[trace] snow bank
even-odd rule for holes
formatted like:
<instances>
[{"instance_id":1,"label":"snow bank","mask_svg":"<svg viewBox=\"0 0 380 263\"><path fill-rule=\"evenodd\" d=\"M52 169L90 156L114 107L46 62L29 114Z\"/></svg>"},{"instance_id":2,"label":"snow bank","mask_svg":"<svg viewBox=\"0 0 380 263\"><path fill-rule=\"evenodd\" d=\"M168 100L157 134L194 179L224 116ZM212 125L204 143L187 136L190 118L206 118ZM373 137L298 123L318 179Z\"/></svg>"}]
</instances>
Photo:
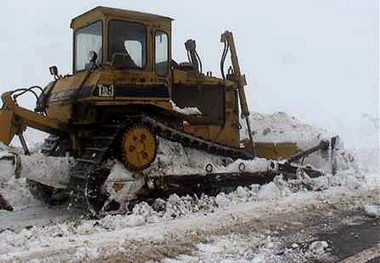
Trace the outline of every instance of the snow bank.
<instances>
[{"instance_id":1,"label":"snow bank","mask_svg":"<svg viewBox=\"0 0 380 263\"><path fill-rule=\"evenodd\" d=\"M250 116L251 127L252 131L253 139L256 142L271 142L276 143L287 142L296 143L300 150L303 151L318 145L321 140L330 140L334 135L330 134L324 129L319 128L307 123L302 122L293 116L291 116L283 112L278 112L271 114L263 114L255 113ZM335 156L337 168L341 170L348 169L350 166L355 165L356 159L351 151L345 149L343 141L339 138L337 149ZM331 173L331 164L328 157L327 159L318 152L316 152L306 157L304 160L304 165L310 165L326 173ZM248 136L247 129L244 121L242 124L242 129L240 133L241 139L247 138Z\"/></svg>"},{"instance_id":2,"label":"snow bank","mask_svg":"<svg viewBox=\"0 0 380 263\"><path fill-rule=\"evenodd\" d=\"M142 231L158 224L157 227L169 224L168 222L182 218L192 220L197 223L204 222L205 227L209 222L206 216L201 221L200 216L209 215L226 211L230 218L234 218L234 208L241 207L238 209L255 207L262 208L264 212L271 207L276 207L282 211L286 211L292 207L297 210L297 205L301 205L316 199L329 201L334 194L345 192L345 194L375 186L380 183L379 173L375 174L368 174L351 168L335 175L317 179L303 178L287 182L280 176L276 177L272 183L263 186L255 185L248 187L239 187L233 192L228 194L222 193L214 197L204 195L200 197L171 195L167 200L157 199L152 205L142 202L136 205L131 214L119 215L109 215L99 220L92 220L70 221L41 228L35 227L16 233L9 231L3 231L0 235L0 260L8 257L9 253L15 253L39 250L57 243L64 247L77 240L83 243L79 247L88 247L82 240L98 240L104 238L115 240L115 235L128 229L137 235L124 236L124 238L134 239L152 235L149 231ZM227 253L229 259L234 260L241 258L246 258L253 262L265 262L268 253L272 253L275 246L275 240L259 238L256 243L261 244L260 254L246 254L248 247L238 251L238 244L234 248L229 245L235 237L228 237L225 245L233 255ZM202 245L205 253L209 253L215 246ZM312 192L307 189L319 190L319 192ZM131 229L141 226L135 232ZM219 239L218 244L224 246ZM212 252L209 256L216 256ZM223 221L222 225L228 223ZM161 231L166 231L161 227Z\"/></svg>"},{"instance_id":3,"label":"snow bank","mask_svg":"<svg viewBox=\"0 0 380 263\"><path fill-rule=\"evenodd\" d=\"M65 188L69 179L69 170L73 162L73 160L69 158L64 158L48 157L39 153L35 153L29 156L21 154L17 154L14 152L21 152L10 148L1 143L0 144L0 192L7 201L13 206L16 211L28 206L34 206L42 204L33 197L29 190L26 179L30 179L58 188ZM20 158L21 167L17 167L15 160L16 157ZM15 169L20 169L17 175L21 178L16 178Z\"/></svg>"},{"instance_id":4,"label":"snow bank","mask_svg":"<svg viewBox=\"0 0 380 263\"><path fill-rule=\"evenodd\" d=\"M254 142L272 142L276 143L285 142L295 142L300 149L306 149L319 144L320 140L328 138L328 134L326 130L322 129L300 121L300 120L283 112L278 112L271 114L264 114L254 113L249 116L250 120L253 138ZM241 139L248 138L248 134L245 122L241 122L242 128L240 133Z\"/></svg>"}]
</instances>

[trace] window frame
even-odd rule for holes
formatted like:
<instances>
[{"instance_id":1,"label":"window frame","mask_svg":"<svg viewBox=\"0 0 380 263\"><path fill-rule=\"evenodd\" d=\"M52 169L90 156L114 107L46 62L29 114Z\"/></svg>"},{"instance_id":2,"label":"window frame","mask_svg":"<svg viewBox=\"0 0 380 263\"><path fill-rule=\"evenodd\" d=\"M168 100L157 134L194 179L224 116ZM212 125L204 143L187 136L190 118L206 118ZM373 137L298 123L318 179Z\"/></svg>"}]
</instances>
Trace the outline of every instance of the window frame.
<instances>
[{"instance_id":1,"label":"window frame","mask_svg":"<svg viewBox=\"0 0 380 263\"><path fill-rule=\"evenodd\" d=\"M170 39L169 35L166 31L160 30L155 30L154 35L154 41L153 39L154 45L154 70L156 73L158 77L163 77L167 78L170 73ZM156 68L156 47L156 40L157 32L159 32L165 34L167 37L167 70L165 75L159 75Z\"/></svg>"},{"instance_id":2,"label":"window frame","mask_svg":"<svg viewBox=\"0 0 380 263\"><path fill-rule=\"evenodd\" d=\"M105 34L104 29L103 25L104 26L103 20L99 19L84 26L76 29L74 32L73 37L73 73L82 72L87 70L85 68L77 71L76 66L77 49L76 44L76 35L78 31L82 29L92 25L99 22L101 23L101 27L102 35L101 33L102 53L102 58L100 62L100 64L101 66L104 62L104 47L105 49L104 42L104 36Z\"/></svg>"},{"instance_id":3,"label":"window frame","mask_svg":"<svg viewBox=\"0 0 380 263\"><path fill-rule=\"evenodd\" d=\"M112 21L116 21L127 22L133 24L137 24L143 26L145 31L145 65L144 63L143 67L131 68L126 68L126 70L138 70L142 71L146 70L149 63L148 54L148 44L149 46L148 39L148 31L147 26L143 23L135 21L119 19L111 19L106 23L108 24L107 27L108 32L106 33L108 34L107 39L107 49L108 62L112 63L111 62L111 55L110 42L111 36L110 31L111 23Z\"/></svg>"}]
</instances>

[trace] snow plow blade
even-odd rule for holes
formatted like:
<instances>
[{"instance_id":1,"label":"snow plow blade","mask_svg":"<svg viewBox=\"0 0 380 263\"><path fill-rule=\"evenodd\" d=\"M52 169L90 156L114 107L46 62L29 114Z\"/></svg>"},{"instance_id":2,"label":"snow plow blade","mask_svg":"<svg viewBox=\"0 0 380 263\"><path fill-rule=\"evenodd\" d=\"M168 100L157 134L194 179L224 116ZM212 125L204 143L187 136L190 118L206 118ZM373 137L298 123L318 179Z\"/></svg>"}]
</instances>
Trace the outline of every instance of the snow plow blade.
<instances>
[{"instance_id":1,"label":"snow plow blade","mask_svg":"<svg viewBox=\"0 0 380 263\"><path fill-rule=\"evenodd\" d=\"M336 173L332 157L333 157L336 150L336 143L339 139L339 136L335 136L331 138L330 142L327 140L321 140L318 145L301 152L295 154L284 162L272 161L268 168L271 170L282 174L288 179L293 179L297 178L297 174L300 169L307 174L310 178L314 178L325 175L324 173L309 166L302 165L304 158L311 154L321 150L321 155L330 162L332 174ZM294 164L294 162L297 162L302 159L301 164ZM330 154L330 160L328 157Z\"/></svg>"},{"instance_id":2,"label":"snow plow blade","mask_svg":"<svg viewBox=\"0 0 380 263\"><path fill-rule=\"evenodd\" d=\"M178 176L179 175L169 175L153 178L152 177L155 189L149 196L149 198L158 198L167 197L172 194L184 195L191 194L191 195L196 194L198 195L205 194L214 196L221 192L232 192L239 186L248 186L255 184L263 185L271 182L278 173L277 171L269 171L251 173L247 172L239 173L219 173L204 175L195 174Z\"/></svg>"}]
</instances>

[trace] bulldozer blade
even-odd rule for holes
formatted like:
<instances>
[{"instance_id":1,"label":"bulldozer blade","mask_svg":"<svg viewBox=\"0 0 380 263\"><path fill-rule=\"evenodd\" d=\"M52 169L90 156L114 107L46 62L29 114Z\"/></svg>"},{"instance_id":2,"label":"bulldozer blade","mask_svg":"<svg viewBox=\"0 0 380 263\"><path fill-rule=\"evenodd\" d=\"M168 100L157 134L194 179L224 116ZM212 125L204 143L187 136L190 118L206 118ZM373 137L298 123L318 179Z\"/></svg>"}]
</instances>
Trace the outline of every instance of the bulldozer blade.
<instances>
[{"instance_id":1,"label":"bulldozer blade","mask_svg":"<svg viewBox=\"0 0 380 263\"><path fill-rule=\"evenodd\" d=\"M250 172L234 173L217 173L205 175L195 174L184 175L180 176L176 175L168 175L152 178L155 186L155 190L149 194L149 198L165 198L174 193L181 195L191 194L190 195L196 194L198 195L205 194L214 196L221 192L225 192L226 193L234 191L239 186L250 186L253 184L263 185L271 182L278 173L275 171L268 171L251 173Z\"/></svg>"},{"instance_id":2,"label":"bulldozer blade","mask_svg":"<svg viewBox=\"0 0 380 263\"><path fill-rule=\"evenodd\" d=\"M0 210L14 211L13 210L13 208L5 198L0 194Z\"/></svg>"}]
</instances>

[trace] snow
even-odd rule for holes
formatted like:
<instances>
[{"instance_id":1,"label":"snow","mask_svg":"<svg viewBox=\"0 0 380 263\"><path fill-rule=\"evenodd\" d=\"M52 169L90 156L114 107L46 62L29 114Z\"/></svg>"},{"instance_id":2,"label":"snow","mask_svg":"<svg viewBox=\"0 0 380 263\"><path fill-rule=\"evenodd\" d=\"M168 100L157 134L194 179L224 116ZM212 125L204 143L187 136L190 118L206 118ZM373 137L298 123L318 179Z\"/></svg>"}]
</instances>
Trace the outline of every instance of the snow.
<instances>
[{"instance_id":1,"label":"snow","mask_svg":"<svg viewBox=\"0 0 380 263\"><path fill-rule=\"evenodd\" d=\"M378 218L379 216L380 218L380 205L365 205L364 208L365 213L369 216Z\"/></svg>"},{"instance_id":2,"label":"snow","mask_svg":"<svg viewBox=\"0 0 380 263\"><path fill-rule=\"evenodd\" d=\"M347 209L363 208L369 215L378 210L379 200L370 195L370 191L379 190L380 182L378 149L366 151L356 150L347 151L342 148L338 163L339 169L337 174L313 179L303 176L291 181L285 181L282 176L278 176L269 184L261 186L238 187L232 194L221 193L214 197L203 195L199 197L171 195L167 200L157 199L151 204L144 202L137 204L130 213L119 215L108 215L98 220L83 219L79 217L73 220L66 219L61 222L50 222L17 231L1 228L12 213L0 211L0 261L17 259L21 261L40 260L47 262L94 261L106 255L111 256L130 251L126 245L130 242L144 245L156 242L172 242L183 239L200 240L195 242L197 249L191 255L180 255L173 259L166 258L165 262L284 262L283 258L292 259L285 262L306 262L310 259L323 259L330 249L326 241L318 240L310 243L301 254L301 244L291 243L289 248L281 248L281 242L275 234L265 229L264 225L275 217L290 212L302 218L303 211L328 204L345 202ZM203 153L165 140L160 140L160 151L154 164L143 173L147 174L158 174L205 173L205 165L212 164L215 170L239 171L239 164L244 163L245 171L264 171L267 167L269 161L262 159L247 161L239 160L235 162ZM35 154L28 157L20 155L23 163L22 177L18 179L14 177L0 182L0 191L18 211L37 211L41 203L34 199L27 188L25 177L35 174L42 178L50 174L62 178L54 184L63 186L68 182L63 180L72 161L68 158L53 158ZM254 126L256 139L284 141L293 141L306 145L311 144L328 135L324 131L303 123L282 113L270 115L255 115ZM133 195L140 184L139 178L135 178L126 171L119 162L113 166L108 186L112 187L114 183L121 180L132 182L122 195ZM232 230L255 221L258 229L248 233ZM9 148L0 145L0 154L10 154ZM9 163L2 163L0 173L10 168ZM279 128L274 128L274 122L281 123ZM14 224L26 218L21 216ZM350 195L361 197L350 199ZM297 222L297 217L291 221Z\"/></svg>"},{"instance_id":3,"label":"snow","mask_svg":"<svg viewBox=\"0 0 380 263\"><path fill-rule=\"evenodd\" d=\"M106 191L110 194L109 201L114 200L119 203L128 205L128 200L134 200L138 191L145 185L145 180L143 176L138 175L134 175L127 170L124 165L120 162L116 161L111 170L110 174L106 180L105 185ZM117 188L118 183L123 185L121 190ZM126 207L122 207L121 210L126 209ZM106 202L105 206L108 204Z\"/></svg>"},{"instance_id":4,"label":"snow","mask_svg":"<svg viewBox=\"0 0 380 263\"><path fill-rule=\"evenodd\" d=\"M68 183L70 178L69 173L70 169L75 162L73 158L65 157L49 157L44 155L40 153L35 153L30 156L20 155L22 166L21 173L21 177L30 179L44 184L50 186L57 188L65 188Z\"/></svg>"},{"instance_id":5,"label":"snow","mask_svg":"<svg viewBox=\"0 0 380 263\"><path fill-rule=\"evenodd\" d=\"M254 142L272 142L276 143L285 142L296 142L300 149L306 149L319 144L320 140L331 137L326 130L315 127L307 123L302 122L293 116L291 116L283 112L278 112L271 114L267 114L253 113L249 116ZM245 123L242 121L241 139L248 138L248 134Z\"/></svg>"},{"instance_id":6,"label":"snow","mask_svg":"<svg viewBox=\"0 0 380 263\"><path fill-rule=\"evenodd\" d=\"M187 115L201 115L202 113L198 108L194 107L190 107L180 108L171 100L170 101L171 105L174 111L175 111L182 114Z\"/></svg>"},{"instance_id":7,"label":"snow","mask_svg":"<svg viewBox=\"0 0 380 263\"><path fill-rule=\"evenodd\" d=\"M224 166L224 160L229 158L224 158L217 156L211 155L198 150L185 147L178 143L159 138L159 147L157 156L155 161L151 165L151 166L144 171L144 175L152 175L156 176L163 175L175 175L198 174L206 174L205 168L207 164L212 164L215 169L217 169Z\"/></svg>"},{"instance_id":8,"label":"snow","mask_svg":"<svg viewBox=\"0 0 380 263\"><path fill-rule=\"evenodd\" d=\"M324 254L326 249L327 249L329 245L328 244L326 241L316 241L312 243L309 248L309 252L315 255L315 256L319 256Z\"/></svg>"},{"instance_id":9,"label":"snow","mask_svg":"<svg viewBox=\"0 0 380 263\"><path fill-rule=\"evenodd\" d=\"M157 176L162 175L187 175L196 174L207 175L206 166L211 165L214 173L231 172L237 173L241 172L239 166L243 165L245 172L257 172L266 171L270 162L266 159L258 158L251 160L240 160L232 161L232 159L224 157L212 155L198 150L185 147L178 143L159 138L159 147L157 157L150 167L144 170L144 174Z\"/></svg>"}]
</instances>

